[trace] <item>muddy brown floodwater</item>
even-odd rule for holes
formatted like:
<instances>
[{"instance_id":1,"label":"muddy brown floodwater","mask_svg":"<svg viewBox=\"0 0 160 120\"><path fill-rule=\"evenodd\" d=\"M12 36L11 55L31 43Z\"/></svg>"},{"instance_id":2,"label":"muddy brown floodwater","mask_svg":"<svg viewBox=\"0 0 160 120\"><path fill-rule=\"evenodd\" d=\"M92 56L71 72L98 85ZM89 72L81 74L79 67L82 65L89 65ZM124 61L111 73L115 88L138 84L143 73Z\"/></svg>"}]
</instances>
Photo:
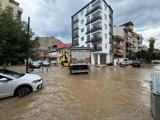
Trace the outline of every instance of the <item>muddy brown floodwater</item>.
<instances>
[{"instance_id":1,"label":"muddy brown floodwater","mask_svg":"<svg viewBox=\"0 0 160 120\"><path fill-rule=\"evenodd\" d=\"M49 73L40 71L42 70L37 70L34 72L42 76L44 81L44 88L37 92L33 93L26 97L20 98L14 97L0 100L0 120L153 120L150 111L150 87L149 82L151 79L151 72L155 69L159 69L160 66L145 65L141 68L135 68L129 67L125 68L113 67L100 68L96 67L92 67L89 74L70 75L67 69L60 66L56 67L53 66L49 68ZM9 68L19 71L23 71L25 69L22 67L13 67Z\"/></svg>"}]
</instances>

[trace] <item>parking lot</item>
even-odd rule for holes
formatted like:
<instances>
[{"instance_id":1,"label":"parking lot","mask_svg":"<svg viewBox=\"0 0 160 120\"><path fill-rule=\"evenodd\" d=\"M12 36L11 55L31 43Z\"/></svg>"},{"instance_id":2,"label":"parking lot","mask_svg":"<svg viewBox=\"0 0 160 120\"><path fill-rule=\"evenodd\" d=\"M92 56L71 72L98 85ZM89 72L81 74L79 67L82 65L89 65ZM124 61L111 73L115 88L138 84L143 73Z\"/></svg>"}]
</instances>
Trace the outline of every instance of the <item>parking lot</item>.
<instances>
[{"instance_id":1,"label":"parking lot","mask_svg":"<svg viewBox=\"0 0 160 120\"><path fill-rule=\"evenodd\" d=\"M43 78L44 82L44 88L37 92L33 93L28 96L21 98L17 98L13 97L0 100L0 120L153 120L150 111L150 88L151 72L155 69L159 69L160 66L144 65L140 68L132 68L131 66L123 68L119 67L91 67L91 70L89 74L83 74L71 75L68 73L68 69L60 66L51 66L47 71L39 69L35 70L33 73L39 74ZM18 66L13 67L9 67L9 69L21 72L26 70L24 66Z\"/></svg>"}]
</instances>

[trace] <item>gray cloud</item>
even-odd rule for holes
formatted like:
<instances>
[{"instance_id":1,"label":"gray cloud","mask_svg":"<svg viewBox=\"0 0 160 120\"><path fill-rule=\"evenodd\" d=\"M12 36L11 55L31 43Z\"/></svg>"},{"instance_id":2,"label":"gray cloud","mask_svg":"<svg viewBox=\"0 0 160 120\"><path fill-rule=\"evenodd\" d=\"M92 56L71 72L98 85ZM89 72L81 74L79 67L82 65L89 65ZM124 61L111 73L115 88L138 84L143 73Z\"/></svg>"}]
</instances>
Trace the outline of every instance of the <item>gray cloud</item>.
<instances>
[{"instance_id":1,"label":"gray cloud","mask_svg":"<svg viewBox=\"0 0 160 120\"><path fill-rule=\"evenodd\" d=\"M26 0L16 0L20 2L24 10L23 17L26 21L27 16L31 16L31 24L33 31L37 34L41 36L52 36L59 37L66 41L67 40L71 40L71 16L90 1L91 0ZM132 21L135 23L135 30L139 31L143 31L149 28L153 28L159 26L160 26L160 18L159 14L160 8L159 9L160 0L144 0L146 1L138 0L109 0L108 2L112 7L114 11L114 25L119 25L125 23L123 22Z\"/></svg>"}]
</instances>

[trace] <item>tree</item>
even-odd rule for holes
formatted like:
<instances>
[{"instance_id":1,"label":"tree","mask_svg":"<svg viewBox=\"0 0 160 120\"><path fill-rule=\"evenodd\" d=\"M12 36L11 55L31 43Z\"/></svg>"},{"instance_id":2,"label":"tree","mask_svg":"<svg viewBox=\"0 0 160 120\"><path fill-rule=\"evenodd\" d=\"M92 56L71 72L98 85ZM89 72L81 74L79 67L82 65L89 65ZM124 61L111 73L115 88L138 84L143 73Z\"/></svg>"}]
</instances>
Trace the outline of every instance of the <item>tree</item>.
<instances>
[{"instance_id":1,"label":"tree","mask_svg":"<svg viewBox=\"0 0 160 120\"><path fill-rule=\"evenodd\" d=\"M6 59L10 58L15 59L19 62L23 62L26 57L27 57L27 52L29 56L32 56L34 53L34 47L35 41L31 40L31 39L34 35L34 34L30 28L30 34L29 39L28 41L27 32L27 23L25 22L21 22L20 20L16 19L13 18L13 15L10 9L2 10L0 7L0 58Z\"/></svg>"},{"instance_id":2,"label":"tree","mask_svg":"<svg viewBox=\"0 0 160 120\"><path fill-rule=\"evenodd\" d=\"M154 53L155 47L154 49L155 39L153 37L149 39L149 46L148 53L149 57L148 55L148 60L151 61L153 59L155 59L155 54Z\"/></svg>"}]
</instances>

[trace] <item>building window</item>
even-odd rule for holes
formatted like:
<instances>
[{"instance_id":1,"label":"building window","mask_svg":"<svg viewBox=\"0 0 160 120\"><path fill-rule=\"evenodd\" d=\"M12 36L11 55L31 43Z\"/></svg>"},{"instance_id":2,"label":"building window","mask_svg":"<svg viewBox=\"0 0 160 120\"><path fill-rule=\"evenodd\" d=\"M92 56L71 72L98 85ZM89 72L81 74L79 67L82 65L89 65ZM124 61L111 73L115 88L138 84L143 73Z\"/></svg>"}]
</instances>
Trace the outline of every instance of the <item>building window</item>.
<instances>
[{"instance_id":1,"label":"building window","mask_svg":"<svg viewBox=\"0 0 160 120\"><path fill-rule=\"evenodd\" d=\"M105 28L107 31L107 25L105 23Z\"/></svg>"},{"instance_id":2,"label":"building window","mask_svg":"<svg viewBox=\"0 0 160 120\"><path fill-rule=\"evenodd\" d=\"M84 41L84 37L81 37L81 41Z\"/></svg>"},{"instance_id":3,"label":"building window","mask_svg":"<svg viewBox=\"0 0 160 120\"><path fill-rule=\"evenodd\" d=\"M90 44L87 44L87 47L90 48Z\"/></svg>"},{"instance_id":4,"label":"building window","mask_svg":"<svg viewBox=\"0 0 160 120\"><path fill-rule=\"evenodd\" d=\"M81 24L85 23L84 22L84 18L82 21L81 19Z\"/></svg>"},{"instance_id":5,"label":"building window","mask_svg":"<svg viewBox=\"0 0 160 120\"><path fill-rule=\"evenodd\" d=\"M105 39L107 39L107 34L105 34Z\"/></svg>"},{"instance_id":6,"label":"building window","mask_svg":"<svg viewBox=\"0 0 160 120\"><path fill-rule=\"evenodd\" d=\"M84 32L84 28L82 28L81 31L81 33Z\"/></svg>"},{"instance_id":7,"label":"building window","mask_svg":"<svg viewBox=\"0 0 160 120\"><path fill-rule=\"evenodd\" d=\"M106 20L107 20L107 16L108 15L104 14Z\"/></svg>"}]
</instances>

